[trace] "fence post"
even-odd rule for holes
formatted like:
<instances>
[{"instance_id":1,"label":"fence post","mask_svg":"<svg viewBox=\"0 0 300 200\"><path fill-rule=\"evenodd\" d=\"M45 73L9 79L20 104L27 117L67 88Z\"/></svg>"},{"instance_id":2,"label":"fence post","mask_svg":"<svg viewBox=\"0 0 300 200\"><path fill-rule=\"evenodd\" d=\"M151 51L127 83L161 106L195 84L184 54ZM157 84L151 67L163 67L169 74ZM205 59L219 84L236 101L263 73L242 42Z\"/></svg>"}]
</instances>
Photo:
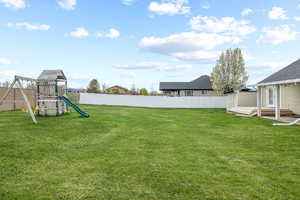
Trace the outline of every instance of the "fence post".
<instances>
[{"instance_id":1,"label":"fence post","mask_svg":"<svg viewBox=\"0 0 300 200\"><path fill-rule=\"evenodd\" d=\"M16 90L14 87L13 92L13 110L16 110Z\"/></svg>"}]
</instances>

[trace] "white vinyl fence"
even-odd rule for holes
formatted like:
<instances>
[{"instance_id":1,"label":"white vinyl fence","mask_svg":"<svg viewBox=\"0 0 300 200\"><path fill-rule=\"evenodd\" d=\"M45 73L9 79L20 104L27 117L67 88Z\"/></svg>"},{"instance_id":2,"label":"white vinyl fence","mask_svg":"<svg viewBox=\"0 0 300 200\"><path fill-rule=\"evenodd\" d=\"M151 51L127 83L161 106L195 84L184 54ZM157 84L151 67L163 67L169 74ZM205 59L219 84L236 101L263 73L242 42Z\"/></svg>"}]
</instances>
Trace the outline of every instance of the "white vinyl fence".
<instances>
[{"instance_id":1,"label":"white vinyl fence","mask_svg":"<svg viewBox=\"0 0 300 200\"><path fill-rule=\"evenodd\" d=\"M162 108L226 108L231 100L230 96L208 96L178 97L156 96L146 96L124 95L118 95L100 94L84 93L80 93L80 99L79 104L106 105L130 106L139 107Z\"/></svg>"}]
</instances>

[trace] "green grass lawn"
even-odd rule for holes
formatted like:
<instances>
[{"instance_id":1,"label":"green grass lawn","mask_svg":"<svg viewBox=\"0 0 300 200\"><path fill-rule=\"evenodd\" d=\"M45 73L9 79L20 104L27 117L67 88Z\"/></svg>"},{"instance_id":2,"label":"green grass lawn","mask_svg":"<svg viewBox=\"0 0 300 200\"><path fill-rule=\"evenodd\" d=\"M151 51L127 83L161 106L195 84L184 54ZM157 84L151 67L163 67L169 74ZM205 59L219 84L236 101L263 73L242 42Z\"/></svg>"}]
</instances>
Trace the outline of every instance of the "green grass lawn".
<instances>
[{"instance_id":1,"label":"green grass lawn","mask_svg":"<svg viewBox=\"0 0 300 200\"><path fill-rule=\"evenodd\" d=\"M38 118L39 124L35 126L28 115L22 112L0 112L0 200L47 200L56 200L60 199L73 200L83 199L94 200L152 199L191 200L197 199L202 200L226 199L230 200L279 199L295 200L300 198L300 126L286 127L272 127L273 121L264 119L239 117L226 114L223 109L153 109L99 106L82 106L92 117L88 119L82 118L73 112L62 117Z\"/></svg>"}]
</instances>

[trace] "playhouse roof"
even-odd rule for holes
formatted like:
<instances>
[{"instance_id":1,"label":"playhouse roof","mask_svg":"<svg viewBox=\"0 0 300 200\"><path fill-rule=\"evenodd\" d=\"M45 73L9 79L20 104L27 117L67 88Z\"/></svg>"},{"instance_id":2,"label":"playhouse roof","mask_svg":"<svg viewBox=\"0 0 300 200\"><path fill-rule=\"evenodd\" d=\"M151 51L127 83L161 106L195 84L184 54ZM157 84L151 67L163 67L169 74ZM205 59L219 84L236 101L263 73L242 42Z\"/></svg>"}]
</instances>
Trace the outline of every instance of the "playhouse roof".
<instances>
[{"instance_id":1,"label":"playhouse roof","mask_svg":"<svg viewBox=\"0 0 300 200\"><path fill-rule=\"evenodd\" d=\"M67 79L63 71L64 70L44 70L40 75L38 78L38 80L67 80Z\"/></svg>"}]
</instances>

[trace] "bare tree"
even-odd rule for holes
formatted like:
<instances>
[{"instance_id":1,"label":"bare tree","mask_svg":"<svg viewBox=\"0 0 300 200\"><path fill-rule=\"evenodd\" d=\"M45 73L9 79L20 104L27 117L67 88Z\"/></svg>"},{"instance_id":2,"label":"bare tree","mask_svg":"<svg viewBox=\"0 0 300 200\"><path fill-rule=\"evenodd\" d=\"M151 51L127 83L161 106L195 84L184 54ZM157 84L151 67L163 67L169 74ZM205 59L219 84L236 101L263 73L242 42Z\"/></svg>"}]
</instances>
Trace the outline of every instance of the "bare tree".
<instances>
[{"instance_id":1,"label":"bare tree","mask_svg":"<svg viewBox=\"0 0 300 200\"><path fill-rule=\"evenodd\" d=\"M248 80L248 76L245 69L245 63L243 58L241 49L237 48L233 50L231 49L230 49L225 52L222 53L217 61L217 63L212 72L211 77L213 85L213 89L221 93L226 93L241 89L246 86L247 80Z\"/></svg>"}]
</instances>

